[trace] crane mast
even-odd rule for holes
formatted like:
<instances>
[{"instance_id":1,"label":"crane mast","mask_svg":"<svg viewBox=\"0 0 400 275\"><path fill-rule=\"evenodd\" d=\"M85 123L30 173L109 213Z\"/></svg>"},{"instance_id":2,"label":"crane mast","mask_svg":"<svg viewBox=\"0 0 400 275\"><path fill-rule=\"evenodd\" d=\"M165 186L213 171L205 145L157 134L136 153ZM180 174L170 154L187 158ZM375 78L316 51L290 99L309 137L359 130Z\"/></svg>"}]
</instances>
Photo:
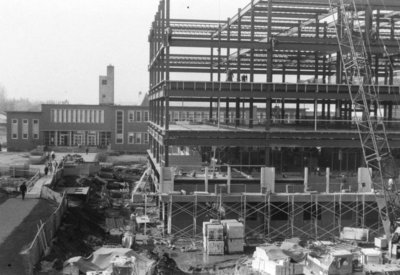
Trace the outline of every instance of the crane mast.
<instances>
[{"instance_id":1,"label":"crane mast","mask_svg":"<svg viewBox=\"0 0 400 275\"><path fill-rule=\"evenodd\" d=\"M354 0L329 0L330 9L336 28L336 35L338 42L340 56L337 56L337 62L341 61L345 79L345 84L347 84L350 97L352 103L353 119L357 126L358 131L365 163L369 169L373 185L375 196L385 233L389 240L396 225L397 217L400 217L400 208L399 199L396 188L396 184L390 184L398 175L398 171L389 144L384 123L381 114L381 110L379 102L379 97L376 86L379 83L373 83L373 75L370 64L370 50L371 43L369 29L360 19L358 10ZM371 108L377 111L378 116L371 116Z\"/></svg>"}]
</instances>

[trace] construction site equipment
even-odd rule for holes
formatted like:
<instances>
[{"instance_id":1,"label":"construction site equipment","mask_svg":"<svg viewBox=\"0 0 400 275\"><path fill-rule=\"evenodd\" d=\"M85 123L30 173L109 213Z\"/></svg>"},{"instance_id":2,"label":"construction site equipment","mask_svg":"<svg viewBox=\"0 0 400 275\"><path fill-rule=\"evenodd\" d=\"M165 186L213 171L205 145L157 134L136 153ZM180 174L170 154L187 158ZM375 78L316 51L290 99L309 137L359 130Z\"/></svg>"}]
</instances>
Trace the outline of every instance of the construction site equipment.
<instances>
[{"instance_id":1,"label":"construction site equipment","mask_svg":"<svg viewBox=\"0 0 400 275\"><path fill-rule=\"evenodd\" d=\"M353 267L352 263L353 261L353 254L346 250L334 250L326 253L318 257L314 256L311 254L308 255L306 261L306 265L309 270L315 274L324 274L328 275L333 274L350 275L353 271Z\"/></svg>"},{"instance_id":2,"label":"construction site equipment","mask_svg":"<svg viewBox=\"0 0 400 275\"><path fill-rule=\"evenodd\" d=\"M292 263L289 256L284 253L280 248L274 245L266 245L257 247L253 255L252 266L253 270L261 273L262 274L287 275L303 274L303 266L297 263Z\"/></svg>"},{"instance_id":3,"label":"construction site equipment","mask_svg":"<svg viewBox=\"0 0 400 275\"><path fill-rule=\"evenodd\" d=\"M371 176L373 183L380 215L387 238L390 239L395 227L395 222L400 213L399 200L395 184L388 185L389 180L397 177L398 173L391 151L387 137L384 123L381 120L379 98L375 84L366 89L366 85L371 84L373 74L370 65L370 51L366 50L371 46L369 26L362 24L356 4L354 0L347 1L343 0L329 0L330 9L336 26L335 30L340 52L340 57L354 112L354 120L357 126L365 162L368 168L371 168ZM372 105L377 112L377 117L371 117L371 109ZM351 87L353 83L358 84L358 90L354 93ZM367 1L369 9L370 8L369 1Z\"/></svg>"}]
</instances>

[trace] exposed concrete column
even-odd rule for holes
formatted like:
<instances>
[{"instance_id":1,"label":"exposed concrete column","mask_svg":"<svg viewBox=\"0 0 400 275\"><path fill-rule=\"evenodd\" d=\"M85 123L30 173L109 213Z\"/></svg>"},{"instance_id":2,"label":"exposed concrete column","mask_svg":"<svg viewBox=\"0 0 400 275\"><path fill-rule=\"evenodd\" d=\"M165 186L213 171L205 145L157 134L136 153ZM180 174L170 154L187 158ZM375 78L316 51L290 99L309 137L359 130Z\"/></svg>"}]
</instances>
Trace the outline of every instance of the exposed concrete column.
<instances>
[{"instance_id":1,"label":"exposed concrete column","mask_svg":"<svg viewBox=\"0 0 400 275\"><path fill-rule=\"evenodd\" d=\"M231 167L232 166L228 165L227 170L227 193L230 194L231 192Z\"/></svg>"},{"instance_id":2,"label":"exposed concrete column","mask_svg":"<svg viewBox=\"0 0 400 275\"><path fill-rule=\"evenodd\" d=\"M304 192L308 192L308 167L304 167Z\"/></svg>"},{"instance_id":3,"label":"exposed concrete column","mask_svg":"<svg viewBox=\"0 0 400 275\"><path fill-rule=\"evenodd\" d=\"M172 232L172 204L173 202L172 195L170 195L170 200L168 204L168 215L167 230L167 234L169 234L169 236Z\"/></svg>"},{"instance_id":4,"label":"exposed concrete column","mask_svg":"<svg viewBox=\"0 0 400 275\"><path fill-rule=\"evenodd\" d=\"M330 193L330 168L328 167L326 167L326 193Z\"/></svg>"},{"instance_id":5,"label":"exposed concrete column","mask_svg":"<svg viewBox=\"0 0 400 275\"><path fill-rule=\"evenodd\" d=\"M73 145L72 136L72 131L69 131L69 139L68 146L72 146ZM98 136L98 132L96 132L96 136L97 138ZM98 141L98 140L96 137L96 141Z\"/></svg>"},{"instance_id":6,"label":"exposed concrete column","mask_svg":"<svg viewBox=\"0 0 400 275\"><path fill-rule=\"evenodd\" d=\"M208 192L208 167L205 167L204 173L205 185L205 192Z\"/></svg>"}]
</instances>

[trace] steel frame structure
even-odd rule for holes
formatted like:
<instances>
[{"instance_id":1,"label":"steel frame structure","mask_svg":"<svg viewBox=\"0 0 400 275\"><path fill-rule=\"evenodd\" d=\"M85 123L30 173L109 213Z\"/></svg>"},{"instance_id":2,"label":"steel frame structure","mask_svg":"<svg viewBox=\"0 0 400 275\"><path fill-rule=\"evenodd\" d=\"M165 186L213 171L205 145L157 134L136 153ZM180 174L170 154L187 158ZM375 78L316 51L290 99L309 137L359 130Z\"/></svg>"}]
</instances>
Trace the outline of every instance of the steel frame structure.
<instances>
[{"instance_id":1,"label":"steel frame structure","mask_svg":"<svg viewBox=\"0 0 400 275\"><path fill-rule=\"evenodd\" d=\"M172 0L161 0L149 34L150 54L149 62L150 146L149 154L158 170L169 166L169 146L252 146L265 149L265 166L270 165L270 150L274 147L309 147L360 148L358 133L351 125L356 114L352 109L352 102L348 90L358 91L359 85L344 85L344 63L341 57L335 22L331 19L335 11L330 9L330 0L250 0L248 5L226 20L203 20L177 19L170 17ZM273 239L291 236L325 239L336 238L343 226L367 227L375 234L382 231L381 221L377 220L377 205L373 194L338 194L305 195L287 194L278 196L235 194L224 196L162 196L169 232L178 236L195 237L200 235L201 222L206 218L219 217L212 204L224 206L227 218L241 218L246 226L246 237L261 235ZM400 105L397 98L400 91L394 84L395 72L400 67L400 2L396 0L355 0L362 32L372 25L377 27L379 40L369 44L368 51L374 82L384 84L376 87L385 110L384 118L390 122L396 110ZM219 125L210 131L198 131L189 127L185 130L179 129L171 123L170 113L175 105L186 103L209 104L209 125ZM298 126L300 104L313 104L315 124L309 129L274 127L272 122L273 103L281 105L281 117L285 116L285 108L289 103L296 106L296 126ZM319 117L330 122L333 107L337 110L335 116L348 122L338 131L329 129L316 130ZM265 112L265 124L258 128L253 125L253 109L257 103ZM228 114L230 110L235 110L235 122L233 126L219 120L222 112ZM388 134L389 142L399 148L398 131L392 129ZM246 129L239 123L244 106L250 110ZM318 218L321 212L332 216L331 223L326 223ZM373 105L369 114L377 117L378 109ZM249 81L241 82L242 74L249 75ZM195 75L192 81L185 80L189 74ZM309 218L305 223L301 222L306 212Z\"/></svg>"},{"instance_id":2,"label":"steel frame structure","mask_svg":"<svg viewBox=\"0 0 400 275\"><path fill-rule=\"evenodd\" d=\"M171 0L161 0L149 34L150 53L149 64L150 131L151 135L150 145L153 156L164 166L168 166L169 147L172 142L193 145L190 140L170 128L170 110L175 103L192 102L209 103L210 107L209 117L210 121L218 121L218 125L224 125L224 121L220 121L221 113L233 109L236 113L236 127L240 126L240 109L244 106L249 109L248 128L253 129L254 116L253 111L255 104L265 104L265 141L251 144L251 146L265 147L265 161L268 166L270 147L277 146L270 139L272 108L273 102L281 102L283 117L286 104L295 104L298 111L300 104L314 104L316 110L322 109L321 119L331 119L333 104L338 111L335 116L350 121L355 114L351 109L351 100L346 94L347 88L343 83L343 63L340 58L340 50L336 37L336 25L331 19L333 12L330 8L328 0L309 0L305 1L283 0L250 0L248 5L226 20L198 20L171 18ZM359 12L359 19L377 26L380 40L370 44L371 67L375 74L375 83L379 80L388 85L378 87L390 91L383 99L386 120L391 121L398 100L393 86L394 72L399 66L400 8L400 3L395 0L371 0L369 6L365 1L355 0ZM200 75L209 81L179 81L180 75L190 73ZM225 137L205 139L201 145L209 146ZM234 78L240 81L242 74L249 75L249 83L234 83ZM311 77L316 84L305 85L305 91L301 86L304 79ZM224 77L228 69L234 72L231 80ZM242 140L233 140L233 147L243 144ZM291 76L297 84L286 83ZM353 136L342 143L352 142ZM335 84L331 83L330 77L335 77ZM318 145L318 137L311 142ZM390 53L390 61L384 56ZM296 110L296 122L300 119ZM315 110L315 121L319 120ZM357 85L353 85L352 89L358 89ZM302 146L293 140L296 146ZM321 90L327 93L321 94ZM223 104L225 110L221 110Z\"/></svg>"}]
</instances>

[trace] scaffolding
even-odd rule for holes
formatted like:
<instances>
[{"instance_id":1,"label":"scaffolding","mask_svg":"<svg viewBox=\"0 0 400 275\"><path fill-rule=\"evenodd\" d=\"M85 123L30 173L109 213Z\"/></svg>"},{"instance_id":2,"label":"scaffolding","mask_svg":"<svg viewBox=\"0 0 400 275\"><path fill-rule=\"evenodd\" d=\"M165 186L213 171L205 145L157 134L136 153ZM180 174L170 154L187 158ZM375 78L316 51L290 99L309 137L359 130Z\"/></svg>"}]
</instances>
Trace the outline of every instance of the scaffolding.
<instances>
[{"instance_id":1,"label":"scaffolding","mask_svg":"<svg viewBox=\"0 0 400 275\"><path fill-rule=\"evenodd\" d=\"M230 196L204 195L162 195L163 206L168 209L168 216L163 218L168 224L168 233L180 238L200 238L202 234L202 223L211 219L220 219L216 205L222 205L226 212L223 218L240 220L245 225L245 235L248 240L254 238L272 240L281 240L286 238L297 237L308 239L331 240L338 238L343 227L369 228L372 236L377 236L382 233L383 228L378 217L378 210L373 193L344 193L322 194L286 194L282 193L278 195L266 194L256 194L244 193Z\"/></svg>"}]
</instances>

